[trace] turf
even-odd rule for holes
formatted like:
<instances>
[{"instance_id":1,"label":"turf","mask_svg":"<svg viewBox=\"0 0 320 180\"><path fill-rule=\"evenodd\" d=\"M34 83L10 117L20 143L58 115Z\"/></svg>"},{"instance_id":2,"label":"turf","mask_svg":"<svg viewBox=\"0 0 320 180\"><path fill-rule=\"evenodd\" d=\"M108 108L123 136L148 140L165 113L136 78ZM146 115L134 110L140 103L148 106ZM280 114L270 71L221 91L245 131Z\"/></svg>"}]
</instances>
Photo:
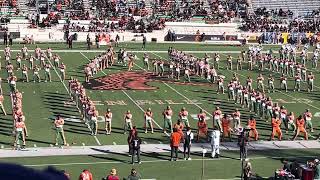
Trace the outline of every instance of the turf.
<instances>
[{"instance_id":1,"label":"turf","mask_svg":"<svg viewBox=\"0 0 320 180\"><path fill-rule=\"evenodd\" d=\"M1 160L2 162L6 162L22 164L32 168L43 169L50 165L55 167L60 170L65 170L71 174L72 180L77 179L82 169L89 169L93 174L95 179L100 179L108 173L111 168L116 168L119 176L122 178L127 176L131 168L135 168L141 174L142 178L147 179L155 178L156 179L185 179L190 180L197 179L201 179L202 167L202 158L201 154L192 154L193 160L189 161L182 160L175 162L169 162L169 153L153 154L155 153L147 154L143 153L142 160L142 164L130 165L130 159L127 155L121 154L92 155L88 156L74 156L30 158L6 158ZM312 150L277 150L277 153L266 151L259 151L249 152L254 172L262 177L268 177L272 176L275 170L282 167L281 159L285 157L291 161L296 160L301 163L303 163L317 156L316 149ZM238 158L239 156L237 152L231 151L223 151L220 159L213 159L206 157L204 159L204 179L219 179L240 178L241 161Z\"/></svg>"},{"instance_id":2,"label":"turf","mask_svg":"<svg viewBox=\"0 0 320 180\"><path fill-rule=\"evenodd\" d=\"M186 107L190 114L197 114L200 108L211 113L218 104L224 112L232 112L236 107L240 109L243 118L242 122L243 126L251 113L237 105L227 100L227 95L216 95L216 85L210 84L207 80L197 77L192 77L192 82L206 83L206 86L193 86L183 85L183 77L178 85L169 80L149 82L149 84L157 88L156 90L144 91L139 90L105 91L87 89L87 93L91 99L99 103L98 109L101 116L107 108L111 108L114 117L113 122L113 134L107 137L104 133L104 123L99 123L99 132L96 139L103 145L126 144L127 135L123 135L123 113L129 108L133 114L133 120L139 131L143 132L143 109L151 108L155 115L154 120L162 127L163 123L161 113L167 105L171 105L175 118L181 107ZM72 102L64 85L68 86L68 82L61 82L56 72L52 68L51 73L54 82L48 83L18 82L17 87L23 94L23 110L25 114L29 133L27 140L27 147L40 146L48 146L54 143L54 135L52 117L57 114L61 114L66 117L79 117L79 113ZM127 174L131 166L127 164L117 164L117 162L127 162L128 158L121 155L101 156L75 156L55 158L56 157L41 158L3 159L3 161L17 162L24 164L45 164L75 162L108 161L115 162L115 164L97 165L74 165L59 167L70 171L73 176L78 174L81 169L86 168L92 169L100 178L113 166L118 168L121 176ZM320 111L319 95L320 84L318 69L312 69L316 77L315 84L315 91L311 93L305 91L306 85L302 84L303 92L292 92L293 80L289 81L288 87L290 92L286 93L278 89L275 93L268 94L275 101L280 102L280 105L285 105L288 110L300 114L308 107L313 114ZM176 172L180 176L173 179L199 179L201 168L201 161L172 163L164 162L152 163L152 167L147 163L138 167L143 176L147 178L167 179L172 177L171 174ZM100 53L94 52L65 52L58 53L67 67L67 78L74 77L84 82L83 69L89 59ZM67 122L65 126L66 137L69 144L77 146L86 145L98 145L97 140L91 135L87 126L79 122ZM240 162L232 159L226 159L221 161L206 161L207 172L205 178L233 178L240 174L233 170L240 168ZM12 120L11 115L5 116L1 115L0 120L0 144L7 148L11 147L13 142L12 131ZM247 47L238 47L189 44L176 44L173 46L180 50L199 51L240 51ZM280 164L278 159L253 159L257 173L262 176L270 176ZM225 70L226 56L221 54L221 69L217 72L227 77L225 82L231 79L233 72L237 74L243 84L249 74L255 80L260 72L243 70L238 72ZM168 138L156 125L156 134L150 134L139 133L146 143L168 143ZM271 132L270 123L260 118L257 125L261 140L269 139ZM126 67L118 65L98 73L95 78L125 71ZM146 51L166 51L171 44L157 44L149 43ZM2 85L5 95L5 107L8 113L11 107L8 84L3 80ZM305 154L314 156L317 150L311 150L307 152L283 151L280 156L285 156L289 154L300 156ZM143 52L135 54L140 58L135 61L134 71L144 72L142 60ZM129 43L119 45L129 50L141 51L141 43ZM310 139L314 139L319 133L319 117L313 117L313 123L316 128ZM43 49L49 46L54 49L65 49L65 44L38 44ZM150 53L151 58L157 58L168 59L167 53ZM164 156L166 160L169 155L165 154L157 157L145 157L144 160L158 160ZM127 105L107 105L111 101L123 101ZM4 80L7 76L3 66L4 62L2 58L2 67L0 75ZM85 44L75 44L75 49L82 50L86 49ZM283 134L285 139L292 138L294 133ZM275 73L267 71L263 72L265 78L270 72L276 77L280 76ZM191 127L195 130L196 120L191 119ZM14 45L11 49L20 49L22 45ZM193 53L199 57L203 57L204 53ZM21 71L15 71L16 76L21 77ZM279 85L279 81L275 81L276 89ZM268 46L264 49L275 48L274 46ZM233 156L237 158L237 154L229 152ZM28 46L31 51L35 46ZM29 71L29 78L32 79L32 75ZM44 79L43 70L40 75ZM249 155L254 157L260 153ZM15 57L15 51L11 57ZM309 68L311 62L307 62ZM226 164L229 168L223 168ZM254 81L253 87L257 86Z\"/></svg>"}]
</instances>

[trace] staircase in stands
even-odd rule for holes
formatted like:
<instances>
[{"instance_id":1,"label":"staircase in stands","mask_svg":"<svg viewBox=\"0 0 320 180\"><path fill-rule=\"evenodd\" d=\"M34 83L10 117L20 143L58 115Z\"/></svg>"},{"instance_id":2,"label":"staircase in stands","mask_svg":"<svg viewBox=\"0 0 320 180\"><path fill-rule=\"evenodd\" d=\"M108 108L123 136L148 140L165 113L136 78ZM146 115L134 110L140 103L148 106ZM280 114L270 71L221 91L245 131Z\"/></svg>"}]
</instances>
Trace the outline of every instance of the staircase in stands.
<instances>
[{"instance_id":1,"label":"staircase in stands","mask_svg":"<svg viewBox=\"0 0 320 180\"><path fill-rule=\"evenodd\" d=\"M27 0L18 0L18 4L17 2L20 11L23 13L28 12L28 9L27 2L28 4Z\"/></svg>"}]
</instances>

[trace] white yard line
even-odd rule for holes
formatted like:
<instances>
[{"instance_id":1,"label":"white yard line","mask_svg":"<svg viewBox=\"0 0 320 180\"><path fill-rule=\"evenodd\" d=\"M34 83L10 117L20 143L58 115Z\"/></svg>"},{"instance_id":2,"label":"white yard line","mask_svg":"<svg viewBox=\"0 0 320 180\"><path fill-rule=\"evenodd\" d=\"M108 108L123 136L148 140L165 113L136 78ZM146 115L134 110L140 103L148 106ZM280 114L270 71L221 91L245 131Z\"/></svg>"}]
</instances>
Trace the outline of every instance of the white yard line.
<instances>
[{"instance_id":1,"label":"white yard line","mask_svg":"<svg viewBox=\"0 0 320 180\"><path fill-rule=\"evenodd\" d=\"M123 90L121 91L136 105L142 112L146 112L145 111L139 104L137 104L135 100L131 97ZM152 120L155 124L157 126L162 130L163 129L153 118ZM91 60L81 52L79 53L89 61ZM107 75L104 71L100 71L105 75ZM167 136L171 136L167 133L166 134ZM141 68L140 65L139 67Z\"/></svg>"},{"instance_id":2,"label":"white yard line","mask_svg":"<svg viewBox=\"0 0 320 180\"><path fill-rule=\"evenodd\" d=\"M182 97L187 100L191 102L192 102L192 101L181 93L165 82L162 81L162 83L168 87L172 90L174 91ZM193 105L201 109L211 117L213 117L211 113L208 112L203 108L197 104L196 103L192 103ZM151 53L161 58L165 59L167 58L164 58L161 56L155 53ZM139 66L138 66L138 67L142 68Z\"/></svg>"},{"instance_id":3,"label":"white yard line","mask_svg":"<svg viewBox=\"0 0 320 180\"><path fill-rule=\"evenodd\" d=\"M45 55L46 58L49 63L56 73L60 80L60 82L61 82L68 93L68 96L69 94L71 101L72 99L70 92L71 93L70 91L69 93L69 90L66 85L64 81L62 81L62 79L60 75L57 71L55 67L56 66L53 66L51 62L47 56ZM102 145L101 144L97 137L95 135L94 138L98 145ZM90 131L92 131L89 125L87 125L87 126Z\"/></svg>"}]
</instances>

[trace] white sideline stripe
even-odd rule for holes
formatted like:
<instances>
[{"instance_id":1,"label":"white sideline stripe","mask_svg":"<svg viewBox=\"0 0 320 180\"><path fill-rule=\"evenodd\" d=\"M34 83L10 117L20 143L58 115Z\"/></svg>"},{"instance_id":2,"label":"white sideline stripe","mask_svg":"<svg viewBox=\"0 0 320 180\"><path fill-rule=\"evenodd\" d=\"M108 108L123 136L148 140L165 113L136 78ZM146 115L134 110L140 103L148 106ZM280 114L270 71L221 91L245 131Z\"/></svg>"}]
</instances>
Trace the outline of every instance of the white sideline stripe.
<instances>
[{"instance_id":1,"label":"white sideline stripe","mask_svg":"<svg viewBox=\"0 0 320 180\"><path fill-rule=\"evenodd\" d=\"M82 162L64 163L46 164L39 164L23 165L25 166L32 167L51 166L65 166L80 165L84 165L103 164L126 164L126 163L119 161L113 161L115 162L109 161L97 161L95 162ZM248 158L251 160L268 159L289 158L287 159L296 158L313 158L317 156L275 156L273 157L261 156L259 157ZM209 158L204 158L206 159L198 158L200 159L195 159L189 160L192 161L203 161L201 160L208 161L213 161L232 160L236 160L233 158L213 158L215 159ZM167 160L150 160L146 161L142 161L142 163L148 163L165 162L172 163L171 161ZM189 162L190 161L181 160L179 160L175 162L177 163L182 162ZM235 159L241 161L239 160L241 159L237 158Z\"/></svg>"},{"instance_id":2,"label":"white sideline stripe","mask_svg":"<svg viewBox=\"0 0 320 180\"><path fill-rule=\"evenodd\" d=\"M58 76L60 80L60 82L61 82L68 93L69 95L71 100L72 100L69 90L65 84L62 80L61 76L59 74L56 69L52 64L49 58L45 55L45 56L47 60L53 68L56 73ZM94 138L98 145L102 145L101 144L97 137L95 135ZM92 131L90 127L88 126L90 125L87 125L90 131Z\"/></svg>"},{"instance_id":3,"label":"white sideline stripe","mask_svg":"<svg viewBox=\"0 0 320 180\"><path fill-rule=\"evenodd\" d=\"M172 87L166 83L162 81L162 83L166 85L168 87L174 91L182 97L187 100L191 102L192 102L192 104L199 108L209 115L211 117L213 117L211 113L207 112L204 108L200 107L198 104L194 103L188 98L182 94ZM161 58L165 59L167 58L164 58L161 56L155 53L151 53Z\"/></svg>"},{"instance_id":4,"label":"white sideline stripe","mask_svg":"<svg viewBox=\"0 0 320 180\"><path fill-rule=\"evenodd\" d=\"M123 89L122 91L135 105L143 112L145 112L145 110L132 99ZM152 119L153 122L162 130L163 129L156 121ZM85 57L89 62L91 60L81 52L80 53L81 55ZM108 75L103 71L101 72L105 75ZM166 133L167 137L168 136L170 135Z\"/></svg>"},{"instance_id":5,"label":"white sideline stripe","mask_svg":"<svg viewBox=\"0 0 320 180\"><path fill-rule=\"evenodd\" d=\"M296 99L298 99L294 97L285 93L284 93L281 91L275 89L275 91L280 93L284 95L293 99L293 100ZM312 107L318 110L320 110L320 108L316 107L317 106L312 105L309 103L302 102L302 103L307 105L308 106ZM238 74L241 76L246 78L247 77L243 75L238 72L233 71L228 69L228 71ZM221 53L222 55L227 56L226 54ZM268 86L264 84L265 88L266 87Z\"/></svg>"}]
</instances>

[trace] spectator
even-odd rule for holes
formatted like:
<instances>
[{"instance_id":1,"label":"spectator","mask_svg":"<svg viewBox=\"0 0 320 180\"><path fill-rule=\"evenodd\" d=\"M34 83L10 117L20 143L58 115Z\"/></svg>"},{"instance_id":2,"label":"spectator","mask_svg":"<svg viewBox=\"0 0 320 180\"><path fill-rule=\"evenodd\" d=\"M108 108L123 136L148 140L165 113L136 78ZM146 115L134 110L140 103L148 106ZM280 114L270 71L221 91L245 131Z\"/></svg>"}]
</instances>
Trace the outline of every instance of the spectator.
<instances>
[{"instance_id":1,"label":"spectator","mask_svg":"<svg viewBox=\"0 0 320 180\"><path fill-rule=\"evenodd\" d=\"M86 170L82 170L84 171L80 174L79 179L80 180L93 180L92 174L89 170L85 169Z\"/></svg>"},{"instance_id":2,"label":"spectator","mask_svg":"<svg viewBox=\"0 0 320 180\"><path fill-rule=\"evenodd\" d=\"M314 170L314 178L315 180L319 180L320 178L320 163L318 159L315 159L314 162L315 165Z\"/></svg>"},{"instance_id":3,"label":"spectator","mask_svg":"<svg viewBox=\"0 0 320 180\"><path fill-rule=\"evenodd\" d=\"M120 180L119 176L117 176L117 172L115 168L111 169L109 176L108 174L105 178L102 179L105 180Z\"/></svg>"},{"instance_id":4,"label":"spectator","mask_svg":"<svg viewBox=\"0 0 320 180\"><path fill-rule=\"evenodd\" d=\"M141 177L137 172L135 169L131 169L131 173L126 180L140 180L141 178Z\"/></svg>"}]
</instances>

